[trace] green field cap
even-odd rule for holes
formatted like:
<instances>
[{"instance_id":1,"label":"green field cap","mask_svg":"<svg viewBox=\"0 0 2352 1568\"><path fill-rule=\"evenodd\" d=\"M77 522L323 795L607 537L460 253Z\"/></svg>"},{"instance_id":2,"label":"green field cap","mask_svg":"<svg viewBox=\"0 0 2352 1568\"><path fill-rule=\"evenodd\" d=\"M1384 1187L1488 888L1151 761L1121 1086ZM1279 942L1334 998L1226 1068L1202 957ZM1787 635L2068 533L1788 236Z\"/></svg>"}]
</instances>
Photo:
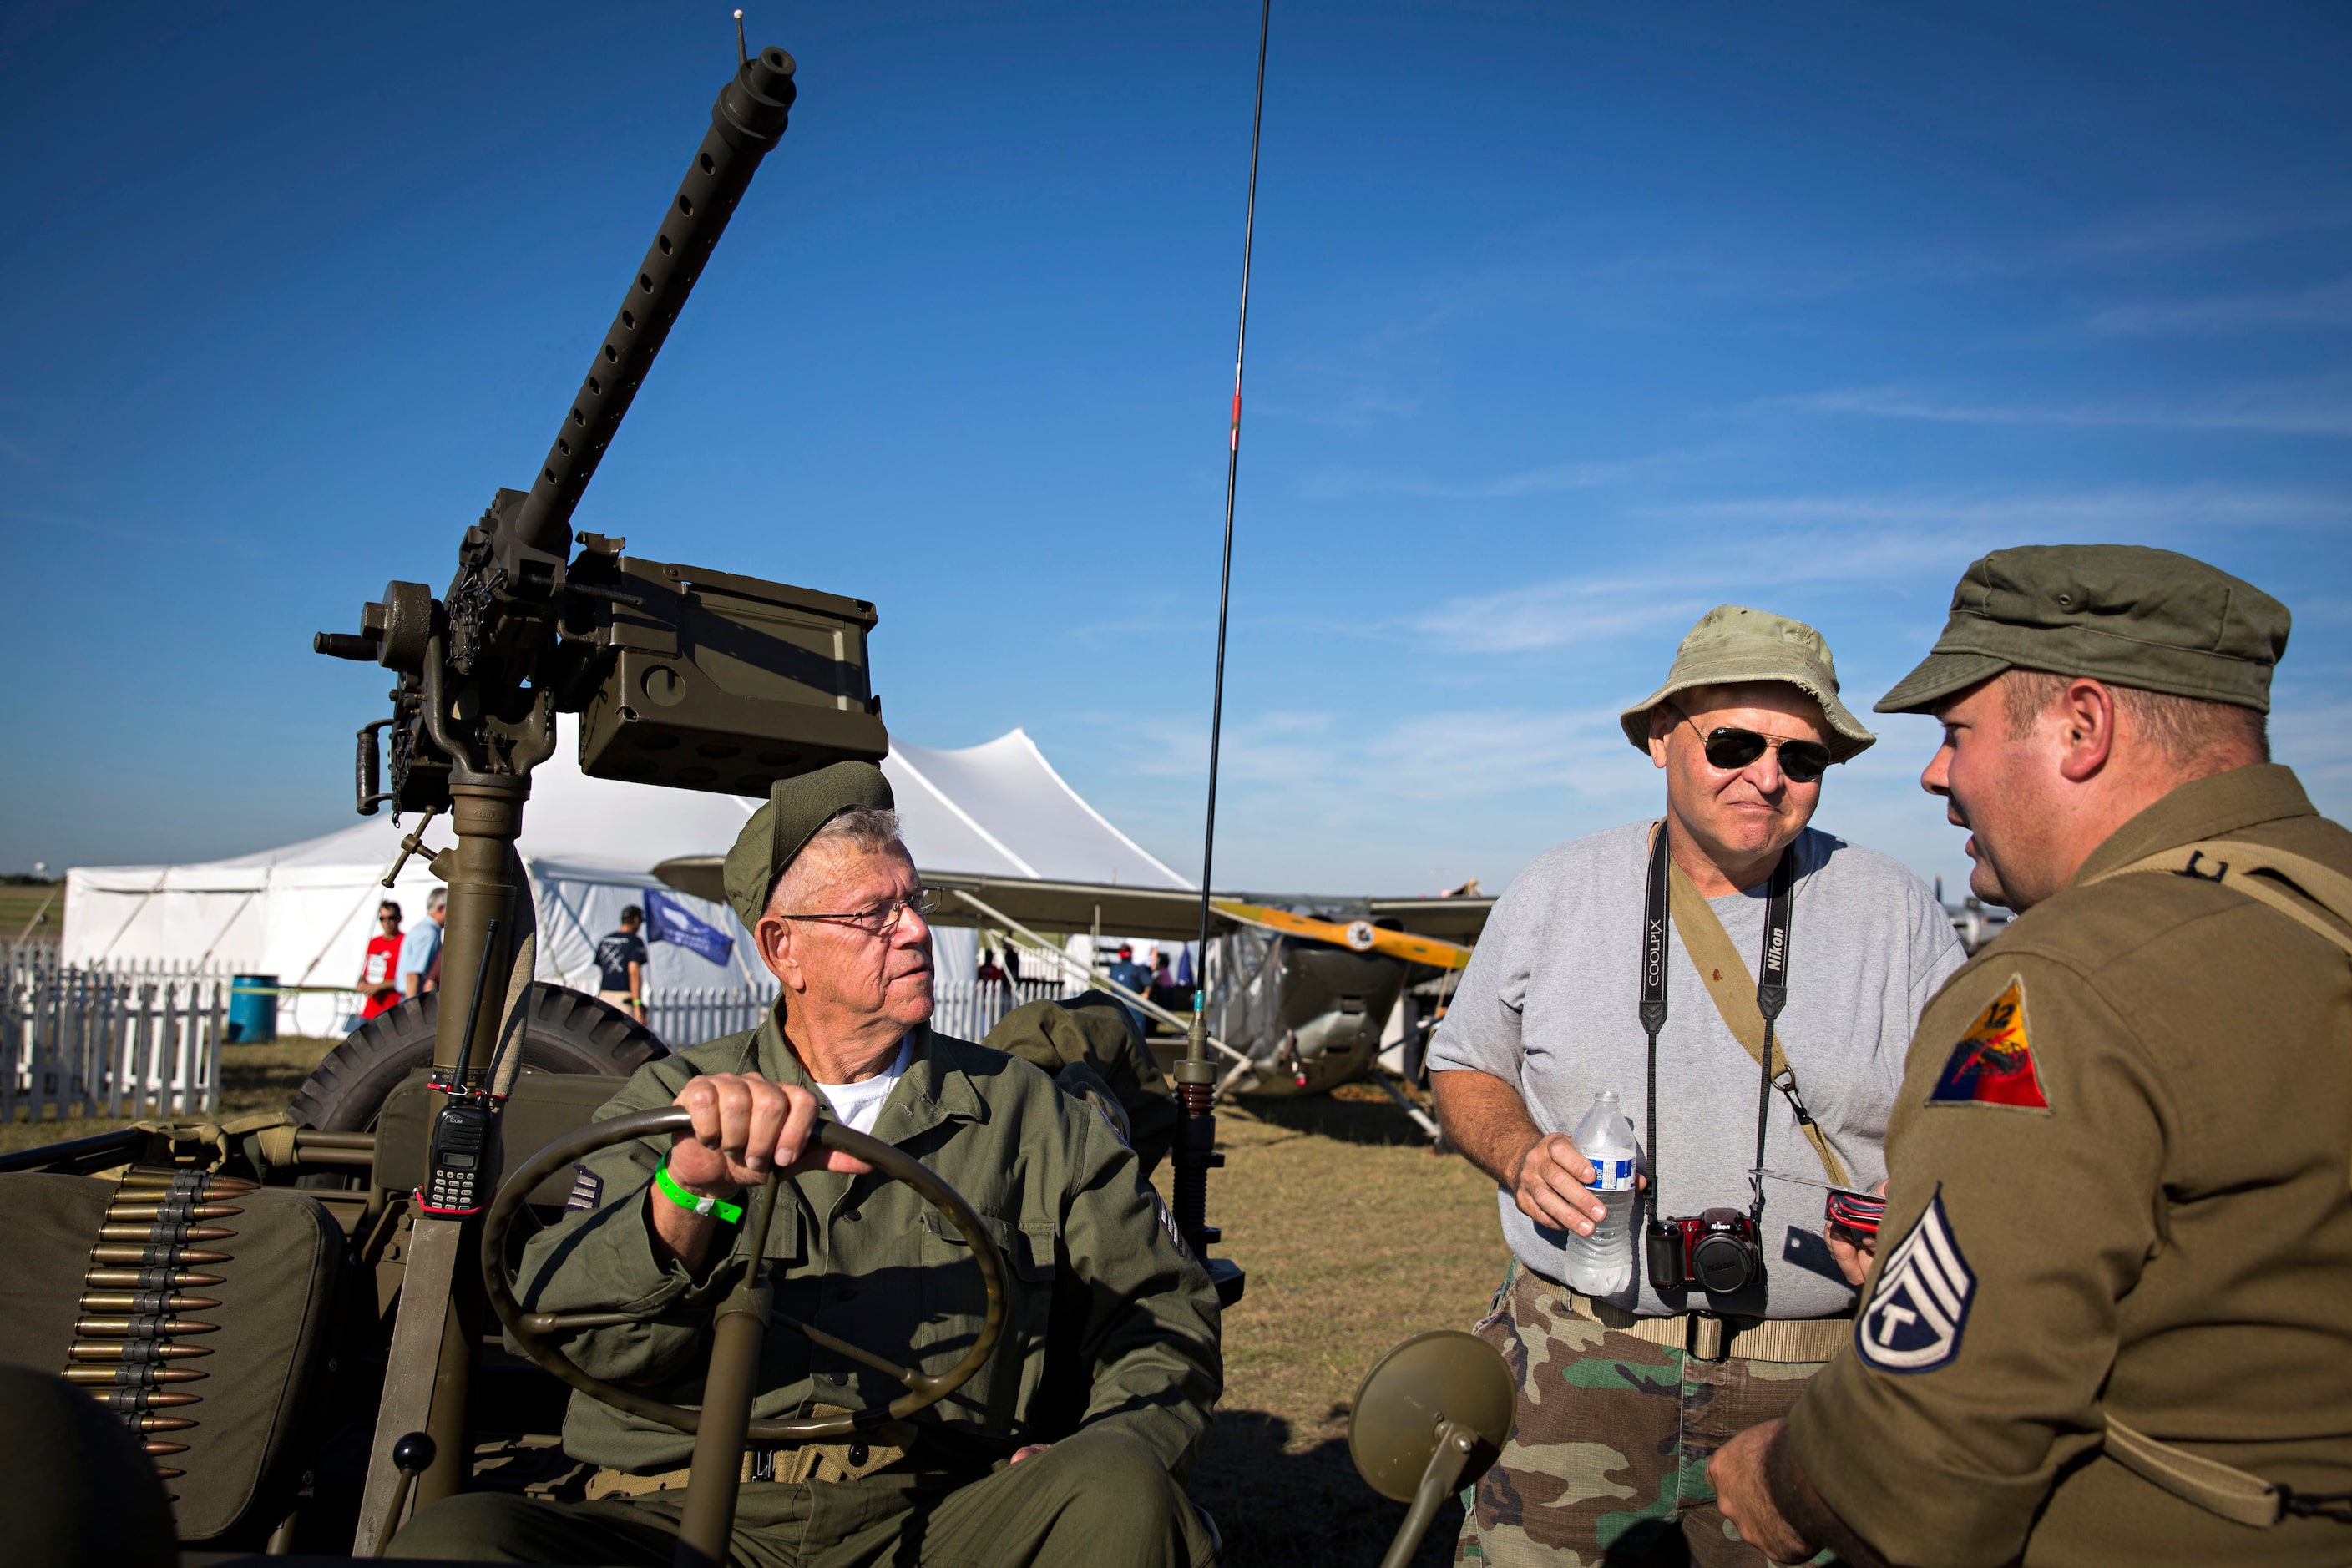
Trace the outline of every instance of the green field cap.
<instances>
[{"instance_id":1,"label":"green field cap","mask_svg":"<svg viewBox=\"0 0 2352 1568\"><path fill-rule=\"evenodd\" d=\"M892 809L895 803L891 786L879 768L866 762L844 761L800 776L776 781L768 802L752 814L724 861L724 882L729 902L747 929L755 929L775 879L824 825L843 813L857 809Z\"/></svg>"},{"instance_id":2,"label":"green field cap","mask_svg":"<svg viewBox=\"0 0 2352 1568\"><path fill-rule=\"evenodd\" d=\"M1924 712L1946 699L2011 667L2086 677L2156 692L2268 710L2272 673L2287 643L2292 616L2283 604L2259 589L2194 558L2164 550L2127 545L2023 546L1995 552L1971 564L1956 587L1946 627L1927 658L1874 706L1878 712Z\"/></svg>"},{"instance_id":3,"label":"green field cap","mask_svg":"<svg viewBox=\"0 0 2352 1568\"><path fill-rule=\"evenodd\" d=\"M1681 642L1664 685L1620 716L1624 733L1636 748L1647 752L1650 710L1680 691L1696 687L1757 681L1780 681L1798 687L1820 703L1831 730L1824 739L1836 761L1844 762L1874 743L1875 738L1842 703L1831 649L1817 630L1803 622L1733 605L1722 605L1704 615Z\"/></svg>"}]
</instances>

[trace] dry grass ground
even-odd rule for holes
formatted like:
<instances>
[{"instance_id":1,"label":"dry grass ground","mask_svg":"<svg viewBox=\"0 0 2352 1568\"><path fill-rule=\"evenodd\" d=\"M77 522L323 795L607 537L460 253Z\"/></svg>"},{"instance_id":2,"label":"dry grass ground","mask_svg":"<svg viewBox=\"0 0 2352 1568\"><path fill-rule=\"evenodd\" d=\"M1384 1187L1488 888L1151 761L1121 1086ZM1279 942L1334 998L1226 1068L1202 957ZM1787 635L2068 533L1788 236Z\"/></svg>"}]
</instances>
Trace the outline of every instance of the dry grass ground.
<instances>
[{"instance_id":1,"label":"dry grass ground","mask_svg":"<svg viewBox=\"0 0 2352 1568\"><path fill-rule=\"evenodd\" d=\"M1360 1568L1379 1561L1405 1510L1373 1494L1356 1474L1346 1449L1347 1421L1358 1383L1379 1356L1410 1332L1465 1326L1483 1313L1507 1259L1495 1215L1493 1184L1457 1156L1433 1157L1417 1129L1372 1087L1354 1084L1325 1099L1252 1102L1220 1110L1219 1132L1230 1163L1211 1180L1210 1217L1224 1230L1221 1250L1249 1271L1246 1295L1224 1319L1226 1391L1192 1491L1226 1533L1229 1563L1305 1568ZM1415 1562L1449 1563L1461 1512L1448 1504Z\"/></svg>"},{"instance_id":2,"label":"dry grass ground","mask_svg":"<svg viewBox=\"0 0 2352 1568\"><path fill-rule=\"evenodd\" d=\"M1226 1390L1192 1492L1220 1522L1235 1568L1360 1568L1379 1561L1405 1509L1376 1497L1356 1474L1346 1449L1347 1421L1357 1384L1380 1354L1411 1332L1465 1326L1483 1311L1506 1261L1494 1213L1493 1184L1458 1157L1433 1157L1417 1129L1373 1088L1355 1084L1325 1098L1248 1102L1220 1109L1218 1131L1230 1164L1211 1178L1210 1217L1224 1230L1221 1250L1249 1271L1245 1299L1224 1317ZM226 1047L221 1114L282 1107L332 1041L288 1040ZM88 1135L126 1123L79 1118L0 1126L0 1152ZM1460 1510L1449 1504L1416 1562L1430 1566L1449 1561Z\"/></svg>"},{"instance_id":3,"label":"dry grass ground","mask_svg":"<svg viewBox=\"0 0 2352 1568\"><path fill-rule=\"evenodd\" d=\"M64 893L63 884L0 883L0 940L14 941L36 937L45 941L56 942L63 926Z\"/></svg>"}]
</instances>

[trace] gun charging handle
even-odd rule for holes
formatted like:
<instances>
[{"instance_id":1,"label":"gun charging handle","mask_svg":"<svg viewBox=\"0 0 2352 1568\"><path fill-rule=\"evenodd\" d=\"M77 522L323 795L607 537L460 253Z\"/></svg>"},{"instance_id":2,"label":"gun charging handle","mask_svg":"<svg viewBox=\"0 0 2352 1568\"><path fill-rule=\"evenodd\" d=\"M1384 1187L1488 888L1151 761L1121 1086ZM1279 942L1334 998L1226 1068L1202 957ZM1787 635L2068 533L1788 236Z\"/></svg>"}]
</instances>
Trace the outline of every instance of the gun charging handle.
<instances>
[{"instance_id":1,"label":"gun charging handle","mask_svg":"<svg viewBox=\"0 0 2352 1568\"><path fill-rule=\"evenodd\" d=\"M382 803L393 798L390 793L382 791L379 731L394 722L393 719L379 719L361 727L356 733L355 784L358 815L373 816ZM319 634L322 638L331 634Z\"/></svg>"},{"instance_id":2,"label":"gun charging handle","mask_svg":"<svg viewBox=\"0 0 2352 1568\"><path fill-rule=\"evenodd\" d=\"M312 640L313 651L320 655L358 662L381 662L387 632L387 614L383 604L373 601L362 607L361 632L354 634L320 631L315 634Z\"/></svg>"}]
</instances>

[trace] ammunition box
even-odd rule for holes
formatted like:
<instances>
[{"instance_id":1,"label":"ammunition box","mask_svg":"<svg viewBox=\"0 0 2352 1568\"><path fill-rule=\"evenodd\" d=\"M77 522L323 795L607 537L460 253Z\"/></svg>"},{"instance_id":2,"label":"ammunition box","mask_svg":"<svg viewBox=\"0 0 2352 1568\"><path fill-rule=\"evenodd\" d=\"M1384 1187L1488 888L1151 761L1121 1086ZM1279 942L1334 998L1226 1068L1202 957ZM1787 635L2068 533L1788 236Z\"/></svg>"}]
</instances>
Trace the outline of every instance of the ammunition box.
<instances>
[{"instance_id":1,"label":"ammunition box","mask_svg":"<svg viewBox=\"0 0 2352 1568\"><path fill-rule=\"evenodd\" d=\"M580 766L590 776L764 797L773 782L845 760L881 761L889 743L870 684L866 639L877 616L865 601L707 569L621 556L615 589L640 603L601 602L593 637L613 650L601 684L586 703L580 726Z\"/></svg>"}]
</instances>

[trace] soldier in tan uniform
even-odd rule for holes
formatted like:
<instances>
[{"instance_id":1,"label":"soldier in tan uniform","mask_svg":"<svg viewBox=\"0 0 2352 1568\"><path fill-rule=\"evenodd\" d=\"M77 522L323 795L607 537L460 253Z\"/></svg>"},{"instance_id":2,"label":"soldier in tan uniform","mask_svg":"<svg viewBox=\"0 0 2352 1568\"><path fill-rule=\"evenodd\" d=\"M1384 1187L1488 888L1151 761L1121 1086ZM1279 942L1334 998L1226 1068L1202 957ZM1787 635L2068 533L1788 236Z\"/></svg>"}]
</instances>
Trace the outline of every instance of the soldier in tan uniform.
<instances>
[{"instance_id":1,"label":"soldier in tan uniform","mask_svg":"<svg viewBox=\"0 0 2352 1568\"><path fill-rule=\"evenodd\" d=\"M1946 735L1922 782L1971 833L1972 890L2021 916L1948 984L1923 1016L1888 1136L1889 1205L1848 1352L1812 1381L1788 1420L1752 1430L1718 1452L1712 1471L1725 1514L1774 1559L1798 1561L1826 1546L1854 1564L2339 1564L2352 1560L2352 833L2317 815L2292 772L2269 763L2264 723L2272 671L2287 641L2289 613L2268 595L2199 562L2159 550L2088 545L2000 551L1969 568L1937 648L1877 708L1934 713Z\"/></svg>"},{"instance_id":2,"label":"soldier in tan uniform","mask_svg":"<svg viewBox=\"0 0 2352 1568\"><path fill-rule=\"evenodd\" d=\"M1027 1061L934 1033L925 890L897 833L888 783L871 764L847 762L776 785L726 860L727 893L783 989L762 1026L646 1065L598 1118L675 1104L692 1110L691 1131L601 1150L578 1166L570 1211L524 1248L521 1293L530 1310L633 1310L635 1322L575 1332L566 1349L591 1374L698 1406L714 1313L728 1291L745 1191L779 1167L788 1175L767 1245L779 1311L878 1354L940 1373L962 1355L987 1314L982 1279L960 1234L912 1190L809 1142L817 1110L904 1150L966 1197L1003 1254L1010 1291L1003 1339L976 1378L945 1401L864 1441L752 1448L734 1522L730 1563L772 1568L979 1563L1095 1568L1205 1568L1212 1537L1181 1491L1222 1382L1216 1294L1121 1141L1095 1111ZM691 1437L575 1394L563 1429L567 1452L599 1468L583 1501L466 1493L423 1510L394 1540L390 1556L663 1565L672 1561ZM843 1413L887 1405L899 1384L781 1327L770 1332L752 1413L764 1420Z\"/></svg>"}]
</instances>

